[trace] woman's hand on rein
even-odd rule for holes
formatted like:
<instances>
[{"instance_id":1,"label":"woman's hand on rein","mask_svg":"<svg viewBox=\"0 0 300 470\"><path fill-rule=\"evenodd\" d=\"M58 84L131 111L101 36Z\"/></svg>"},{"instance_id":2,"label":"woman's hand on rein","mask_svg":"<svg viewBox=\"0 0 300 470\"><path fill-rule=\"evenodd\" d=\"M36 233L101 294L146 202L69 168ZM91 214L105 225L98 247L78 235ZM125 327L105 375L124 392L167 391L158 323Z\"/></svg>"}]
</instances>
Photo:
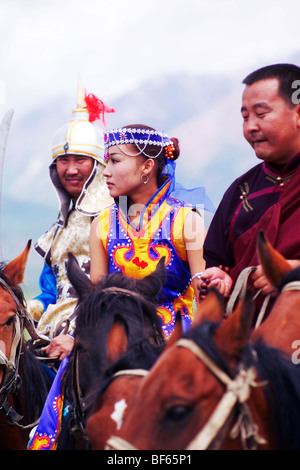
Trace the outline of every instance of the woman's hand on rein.
<instances>
[{"instance_id":1,"label":"woman's hand on rein","mask_svg":"<svg viewBox=\"0 0 300 470\"><path fill-rule=\"evenodd\" d=\"M229 274L224 271L218 267L212 267L206 269L202 274L200 281L201 285L200 294L201 299L201 291L213 286L217 288L221 295L228 298L231 288L232 284L232 280Z\"/></svg>"}]
</instances>

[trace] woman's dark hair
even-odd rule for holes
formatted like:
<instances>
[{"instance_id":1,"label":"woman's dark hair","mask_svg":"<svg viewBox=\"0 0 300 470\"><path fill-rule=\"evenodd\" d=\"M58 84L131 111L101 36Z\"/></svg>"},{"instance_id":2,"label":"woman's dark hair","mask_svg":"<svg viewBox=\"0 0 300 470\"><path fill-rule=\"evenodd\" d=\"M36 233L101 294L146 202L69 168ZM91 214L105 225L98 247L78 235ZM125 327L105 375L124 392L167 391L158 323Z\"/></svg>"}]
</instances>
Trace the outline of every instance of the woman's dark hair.
<instances>
[{"instance_id":1,"label":"woman's dark hair","mask_svg":"<svg viewBox=\"0 0 300 470\"><path fill-rule=\"evenodd\" d=\"M166 159L164 149L156 158L157 152L158 154L158 149L157 145L152 145L150 144L146 146L145 152L151 156L147 157L142 154L140 155L146 159L150 158L153 154L153 158L156 164L157 174L157 180L159 181L162 172L165 165ZM179 142L177 138L173 137L169 139L173 142L175 149L173 152L173 160L175 160L180 156L180 151ZM134 124L130 125L127 125L122 128L132 128L139 129L156 130L151 127L141 124ZM139 151L138 147L133 143L131 144L127 144L132 146L135 152Z\"/></svg>"},{"instance_id":2,"label":"woman's dark hair","mask_svg":"<svg viewBox=\"0 0 300 470\"><path fill-rule=\"evenodd\" d=\"M242 83L249 86L259 81L273 78L279 80L279 87L278 92L281 97L286 101L288 105L293 107L296 103L293 103L292 96L295 91L295 84L299 86L300 85L295 82L300 81L300 67L293 64L281 63L263 67L251 73L244 79Z\"/></svg>"}]
</instances>

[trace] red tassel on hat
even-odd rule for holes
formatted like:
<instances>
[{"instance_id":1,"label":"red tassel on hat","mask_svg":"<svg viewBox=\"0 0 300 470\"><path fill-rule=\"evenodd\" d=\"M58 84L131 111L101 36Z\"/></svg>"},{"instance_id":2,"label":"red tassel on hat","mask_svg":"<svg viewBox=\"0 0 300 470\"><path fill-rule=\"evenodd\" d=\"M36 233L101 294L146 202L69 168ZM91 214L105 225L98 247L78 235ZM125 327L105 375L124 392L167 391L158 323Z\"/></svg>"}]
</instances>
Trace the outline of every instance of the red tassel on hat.
<instances>
[{"instance_id":1,"label":"red tassel on hat","mask_svg":"<svg viewBox=\"0 0 300 470\"><path fill-rule=\"evenodd\" d=\"M104 113L112 113L116 111L112 108L110 108L107 106L98 98L93 94L87 94L89 95L85 95L86 106L88 110L89 114L89 122L93 122L101 117L104 126L106 126Z\"/></svg>"}]
</instances>

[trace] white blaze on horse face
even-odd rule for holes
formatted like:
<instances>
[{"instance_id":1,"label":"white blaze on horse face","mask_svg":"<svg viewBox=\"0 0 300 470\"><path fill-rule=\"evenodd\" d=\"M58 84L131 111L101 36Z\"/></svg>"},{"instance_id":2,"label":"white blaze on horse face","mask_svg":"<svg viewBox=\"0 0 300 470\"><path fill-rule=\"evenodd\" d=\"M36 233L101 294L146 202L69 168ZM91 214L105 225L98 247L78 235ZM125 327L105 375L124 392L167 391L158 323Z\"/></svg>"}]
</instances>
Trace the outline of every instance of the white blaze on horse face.
<instances>
[{"instance_id":1,"label":"white blaze on horse face","mask_svg":"<svg viewBox=\"0 0 300 470\"><path fill-rule=\"evenodd\" d=\"M115 403L113 412L111 415L111 419L115 421L117 424L117 430L119 430L121 428L123 419L124 412L127 407L126 401L124 398Z\"/></svg>"}]
</instances>

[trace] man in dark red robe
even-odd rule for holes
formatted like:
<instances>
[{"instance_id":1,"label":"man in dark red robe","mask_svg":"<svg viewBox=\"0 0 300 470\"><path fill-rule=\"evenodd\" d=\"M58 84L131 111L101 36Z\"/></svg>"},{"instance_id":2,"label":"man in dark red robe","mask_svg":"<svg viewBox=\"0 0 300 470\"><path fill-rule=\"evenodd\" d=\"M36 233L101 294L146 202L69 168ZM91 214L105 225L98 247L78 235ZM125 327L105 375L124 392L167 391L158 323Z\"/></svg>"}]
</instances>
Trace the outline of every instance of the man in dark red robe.
<instances>
[{"instance_id":1,"label":"man in dark red robe","mask_svg":"<svg viewBox=\"0 0 300 470\"><path fill-rule=\"evenodd\" d=\"M225 297L230 294L239 275L245 267L258 266L252 277L254 286L265 294L271 293L272 288L264 276L258 262L256 250L256 242L258 231L263 228L272 245L290 261L292 267L300 266L300 106L295 89L300 87L300 68L290 64L277 64L262 68L247 76L243 82L246 86L243 95L241 112L243 119L243 134L255 151L256 155L262 162L235 180L225 193L210 226L204 246L204 257L206 261L206 269L201 278L208 278L209 285L216 285ZM220 265L230 268L230 275L220 269Z\"/></svg>"}]
</instances>

